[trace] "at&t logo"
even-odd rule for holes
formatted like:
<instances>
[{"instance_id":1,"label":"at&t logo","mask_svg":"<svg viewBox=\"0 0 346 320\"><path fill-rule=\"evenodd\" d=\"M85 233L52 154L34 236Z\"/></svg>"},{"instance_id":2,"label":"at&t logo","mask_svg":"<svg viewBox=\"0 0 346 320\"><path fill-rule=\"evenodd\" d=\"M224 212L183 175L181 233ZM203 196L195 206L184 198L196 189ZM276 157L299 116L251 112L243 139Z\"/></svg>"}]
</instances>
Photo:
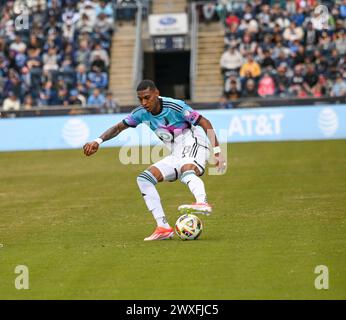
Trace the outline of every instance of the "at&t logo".
<instances>
[{"instance_id":1,"label":"at&t logo","mask_svg":"<svg viewBox=\"0 0 346 320\"><path fill-rule=\"evenodd\" d=\"M326 137L330 137L334 135L338 129L339 125L338 117L335 111L331 108L324 108L319 114L318 119L318 123L319 127L322 132Z\"/></svg>"},{"instance_id":2,"label":"at&t logo","mask_svg":"<svg viewBox=\"0 0 346 320\"><path fill-rule=\"evenodd\" d=\"M89 128L87 125L83 120L77 118L75 119L71 119L66 122L62 130L62 137L66 144L67 143L69 146L74 147L79 147L83 145L88 140L89 136Z\"/></svg>"}]
</instances>

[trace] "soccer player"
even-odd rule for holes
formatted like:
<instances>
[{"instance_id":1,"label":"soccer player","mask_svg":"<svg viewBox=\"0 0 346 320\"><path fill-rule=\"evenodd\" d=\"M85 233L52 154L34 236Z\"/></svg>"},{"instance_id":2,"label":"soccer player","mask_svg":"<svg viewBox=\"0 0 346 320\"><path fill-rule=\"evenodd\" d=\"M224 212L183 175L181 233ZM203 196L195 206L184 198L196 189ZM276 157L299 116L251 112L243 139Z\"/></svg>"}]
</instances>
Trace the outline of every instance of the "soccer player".
<instances>
[{"instance_id":1,"label":"soccer player","mask_svg":"<svg viewBox=\"0 0 346 320\"><path fill-rule=\"evenodd\" d=\"M137 87L137 95L141 105L136 108L120 122L106 131L98 138L91 142L86 143L83 148L86 156L94 154L102 143L117 136L122 131L130 127L135 127L141 123L147 124L165 144L171 151L170 155L155 163L137 177L137 183L148 209L153 215L157 223L157 227L152 235L144 239L146 241L167 239L173 237L174 230L170 227L161 204L160 197L155 186L158 182L179 180L188 186L197 202L179 206L179 211L184 212L210 214L212 209L207 200L204 183L200 177L203 175L210 152L209 139L216 161L217 170L223 172L226 168L226 163L221 151L215 132L210 122L183 101L161 96L154 82L150 80L142 80ZM196 126L202 127L206 134L198 131Z\"/></svg>"}]
</instances>

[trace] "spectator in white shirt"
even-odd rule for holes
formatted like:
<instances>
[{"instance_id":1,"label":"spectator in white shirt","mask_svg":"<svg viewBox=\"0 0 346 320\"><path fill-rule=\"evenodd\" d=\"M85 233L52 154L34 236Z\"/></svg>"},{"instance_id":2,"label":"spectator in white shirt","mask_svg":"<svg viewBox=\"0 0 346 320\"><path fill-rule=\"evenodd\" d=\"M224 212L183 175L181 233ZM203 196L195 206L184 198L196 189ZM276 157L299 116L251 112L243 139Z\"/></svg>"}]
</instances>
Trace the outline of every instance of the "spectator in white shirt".
<instances>
[{"instance_id":1,"label":"spectator in white shirt","mask_svg":"<svg viewBox=\"0 0 346 320\"><path fill-rule=\"evenodd\" d=\"M240 52L239 52L234 44L232 44L227 51L225 51L222 55L220 59L220 66L222 71L225 75L226 77L229 72L238 74L240 68L244 62L244 59Z\"/></svg>"},{"instance_id":2,"label":"spectator in white shirt","mask_svg":"<svg viewBox=\"0 0 346 320\"><path fill-rule=\"evenodd\" d=\"M283 38L287 41L291 42L292 43L296 40L300 41L302 40L304 36L304 32L302 28L301 27L297 27L295 22L292 21L289 27L286 28L283 34Z\"/></svg>"},{"instance_id":3,"label":"spectator in white shirt","mask_svg":"<svg viewBox=\"0 0 346 320\"><path fill-rule=\"evenodd\" d=\"M16 52L17 53L25 53L26 48L27 48L26 44L22 41L22 39L20 35L16 35L15 40L15 41L10 44L10 50L12 50Z\"/></svg>"},{"instance_id":4,"label":"spectator in white shirt","mask_svg":"<svg viewBox=\"0 0 346 320\"><path fill-rule=\"evenodd\" d=\"M43 55L43 62L44 64L43 69L47 71L56 70L58 70L59 66L58 65L58 57L56 53L56 48L52 47L48 49L48 52Z\"/></svg>"},{"instance_id":5,"label":"spectator in white shirt","mask_svg":"<svg viewBox=\"0 0 346 320\"><path fill-rule=\"evenodd\" d=\"M8 94L8 97L4 100L3 105L3 109L4 111L17 110L15 111L20 110L20 102L18 98L16 96L11 90Z\"/></svg>"},{"instance_id":6,"label":"spectator in white shirt","mask_svg":"<svg viewBox=\"0 0 346 320\"><path fill-rule=\"evenodd\" d=\"M337 76L336 81L333 85L331 90L331 94L329 94L333 97L337 97L346 96L346 82L342 77L340 74L338 75Z\"/></svg>"},{"instance_id":7,"label":"spectator in white shirt","mask_svg":"<svg viewBox=\"0 0 346 320\"><path fill-rule=\"evenodd\" d=\"M282 11L279 16L275 21L275 23L279 25L282 30L288 28L290 24L290 20L288 18L288 12L286 11Z\"/></svg>"},{"instance_id":8,"label":"spectator in white shirt","mask_svg":"<svg viewBox=\"0 0 346 320\"><path fill-rule=\"evenodd\" d=\"M101 44L97 43L95 46L94 50L93 50L90 55L90 59L91 65L98 55L105 63L106 67L110 66L109 65L109 56L106 50L102 48Z\"/></svg>"},{"instance_id":9,"label":"spectator in white shirt","mask_svg":"<svg viewBox=\"0 0 346 320\"><path fill-rule=\"evenodd\" d=\"M85 15L84 14L88 16L91 26L93 27L96 21L97 16L96 15L95 5L92 1L86 0L88 1L84 1L84 6L80 8L79 15L81 16Z\"/></svg>"}]
</instances>

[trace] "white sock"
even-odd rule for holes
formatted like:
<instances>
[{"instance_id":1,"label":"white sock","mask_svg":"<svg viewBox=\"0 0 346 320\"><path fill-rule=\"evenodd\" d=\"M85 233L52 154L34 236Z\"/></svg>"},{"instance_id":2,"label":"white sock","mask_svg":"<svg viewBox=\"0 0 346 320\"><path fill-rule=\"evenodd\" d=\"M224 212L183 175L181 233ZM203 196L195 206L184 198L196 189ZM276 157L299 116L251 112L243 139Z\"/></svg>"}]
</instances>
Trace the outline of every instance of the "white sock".
<instances>
[{"instance_id":1,"label":"white sock","mask_svg":"<svg viewBox=\"0 0 346 320\"><path fill-rule=\"evenodd\" d=\"M186 184L189 188L192 193L195 197L196 201L196 203L207 203L207 199L203 180L197 176L196 175L194 170L188 170L183 173L180 179L182 183Z\"/></svg>"},{"instance_id":2,"label":"white sock","mask_svg":"<svg viewBox=\"0 0 346 320\"><path fill-rule=\"evenodd\" d=\"M155 184L157 184L157 179L152 175L150 171L146 170L140 174L137 178L137 183L144 199L149 211L151 211L157 223L157 226L166 228L170 227L168 223L161 204L160 197L156 189Z\"/></svg>"}]
</instances>

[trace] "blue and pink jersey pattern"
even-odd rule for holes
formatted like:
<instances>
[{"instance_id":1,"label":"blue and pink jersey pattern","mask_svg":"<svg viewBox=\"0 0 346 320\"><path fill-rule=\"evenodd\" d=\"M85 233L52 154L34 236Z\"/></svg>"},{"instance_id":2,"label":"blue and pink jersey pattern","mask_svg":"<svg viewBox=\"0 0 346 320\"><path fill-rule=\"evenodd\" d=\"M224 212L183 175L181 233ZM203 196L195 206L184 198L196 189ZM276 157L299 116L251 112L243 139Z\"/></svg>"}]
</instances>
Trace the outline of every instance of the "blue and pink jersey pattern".
<instances>
[{"instance_id":1,"label":"blue and pink jersey pattern","mask_svg":"<svg viewBox=\"0 0 346 320\"><path fill-rule=\"evenodd\" d=\"M123 121L126 125L131 127L135 127L141 123L145 123L149 125L152 130L155 131L160 128L168 131L173 134L183 130L187 128L191 128L191 125L196 126L199 122L202 116L198 112L194 110L188 105L184 101L166 97L159 97L160 102L161 106L161 111L158 115L154 115L147 111L144 107L140 106L136 108L128 115L127 115Z\"/></svg>"}]
</instances>

